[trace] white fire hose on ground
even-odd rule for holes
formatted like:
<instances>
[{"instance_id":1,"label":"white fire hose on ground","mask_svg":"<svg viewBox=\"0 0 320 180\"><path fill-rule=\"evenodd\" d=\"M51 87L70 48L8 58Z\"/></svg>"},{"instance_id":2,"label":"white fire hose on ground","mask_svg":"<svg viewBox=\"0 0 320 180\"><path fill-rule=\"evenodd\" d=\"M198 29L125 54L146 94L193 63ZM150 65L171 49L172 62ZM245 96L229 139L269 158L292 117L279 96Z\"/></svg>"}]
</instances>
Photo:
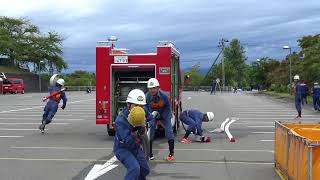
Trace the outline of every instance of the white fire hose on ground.
<instances>
[{"instance_id":1,"label":"white fire hose on ground","mask_svg":"<svg viewBox=\"0 0 320 180\"><path fill-rule=\"evenodd\" d=\"M224 133L225 131L226 135L227 133L228 139L230 142L234 142L236 141L235 139L230 132L229 128L231 124L239 120L239 118L235 117L230 117L232 118L227 117L225 121L221 123L220 128L217 128L212 131L209 132L213 133L217 133L216 132L220 133ZM190 105L188 104L189 102L192 98L193 97L188 97L187 100L187 104ZM182 124L185 130L187 129L187 125Z\"/></svg>"},{"instance_id":2,"label":"white fire hose on ground","mask_svg":"<svg viewBox=\"0 0 320 180\"><path fill-rule=\"evenodd\" d=\"M236 141L235 139L230 132L229 128L231 124L239 120L239 118L233 117L229 118L225 118L227 119L221 124L220 128L216 128L215 130L209 132L214 133L216 132L221 133L225 132L227 135L230 142L234 142Z\"/></svg>"}]
</instances>

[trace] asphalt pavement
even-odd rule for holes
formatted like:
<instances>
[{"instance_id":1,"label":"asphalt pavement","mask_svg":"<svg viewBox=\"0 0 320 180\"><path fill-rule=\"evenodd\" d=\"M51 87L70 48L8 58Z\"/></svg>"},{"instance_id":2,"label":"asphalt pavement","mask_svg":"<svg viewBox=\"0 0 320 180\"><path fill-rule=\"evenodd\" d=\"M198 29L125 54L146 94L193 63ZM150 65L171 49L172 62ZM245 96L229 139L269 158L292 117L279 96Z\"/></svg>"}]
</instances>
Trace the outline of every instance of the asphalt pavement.
<instances>
[{"instance_id":1,"label":"asphalt pavement","mask_svg":"<svg viewBox=\"0 0 320 180\"><path fill-rule=\"evenodd\" d=\"M46 180L95 179L99 180L108 179L123 179L126 170L114 157L112 152L113 138L107 135L105 126L95 124L95 93L87 94L83 92L67 92L68 104L65 110L59 109L52 123L47 128L45 134L41 134L38 129L40 123L44 105L41 99L45 94L36 93L19 95L0 95L0 169L1 179L12 180ZM296 114L292 103L276 101L269 97L247 94L230 94L232 93L210 95L206 92L183 92L183 109L189 108L198 109L204 112L212 110L215 114L215 121L204 124L205 134L212 137L212 142L203 144L194 142L190 144L182 144L177 141L184 133L182 128L176 137L175 152L176 161L168 163L163 160L168 152L167 142L164 138L156 140L154 144L154 152L156 160L150 162L151 172L147 179L154 180L184 179L223 180L278 180L279 178L274 170L274 120L297 122L293 118ZM230 126L230 132L235 138L237 142L229 142L226 133L210 132L219 126L228 117L239 117L237 121ZM302 121L315 122L319 121L320 114L309 109L303 111L303 117Z\"/></svg>"}]
</instances>

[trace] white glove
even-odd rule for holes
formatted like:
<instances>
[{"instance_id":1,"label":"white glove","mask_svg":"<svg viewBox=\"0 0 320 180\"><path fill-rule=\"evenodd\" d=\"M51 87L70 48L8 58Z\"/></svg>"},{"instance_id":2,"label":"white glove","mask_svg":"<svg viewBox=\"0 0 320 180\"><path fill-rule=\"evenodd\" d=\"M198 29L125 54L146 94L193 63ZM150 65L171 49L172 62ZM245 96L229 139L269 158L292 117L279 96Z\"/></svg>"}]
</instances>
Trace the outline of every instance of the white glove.
<instances>
[{"instance_id":1,"label":"white glove","mask_svg":"<svg viewBox=\"0 0 320 180\"><path fill-rule=\"evenodd\" d=\"M48 99L45 97L43 97L42 100L44 102Z\"/></svg>"},{"instance_id":2,"label":"white glove","mask_svg":"<svg viewBox=\"0 0 320 180\"><path fill-rule=\"evenodd\" d=\"M158 117L159 119L160 115L157 111L153 111L152 114L153 118L157 119Z\"/></svg>"}]
</instances>

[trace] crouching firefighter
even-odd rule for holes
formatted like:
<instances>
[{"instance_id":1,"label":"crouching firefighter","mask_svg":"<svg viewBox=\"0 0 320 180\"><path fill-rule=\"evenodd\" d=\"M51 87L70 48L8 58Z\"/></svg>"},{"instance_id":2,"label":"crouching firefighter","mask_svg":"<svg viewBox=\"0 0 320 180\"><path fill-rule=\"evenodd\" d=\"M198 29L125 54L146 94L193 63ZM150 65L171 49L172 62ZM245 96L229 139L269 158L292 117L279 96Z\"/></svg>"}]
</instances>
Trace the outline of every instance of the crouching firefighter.
<instances>
[{"instance_id":1,"label":"crouching firefighter","mask_svg":"<svg viewBox=\"0 0 320 180\"><path fill-rule=\"evenodd\" d=\"M185 110L180 114L180 118L181 122L187 125L188 125L188 127L185 134L183 138L180 139L180 142L185 143L191 143L193 142L189 139L188 138L191 133L195 134L196 138L194 139L198 142L211 142L211 141L210 137L203 136L202 123L202 122L206 122L213 121L214 117L214 113L212 112L203 113L197 110Z\"/></svg>"},{"instance_id":2,"label":"crouching firefighter","mask_svg":"<svg viewBox=\"0 0 320 180\"><path fill-rule=\"evenodd\" d=\"M64 79L57 79L56 76L58 75L54 75L51 79L50 81L50 85L54 85L55 86L50 86L48 89L50 95L46 97L43 98L43 101L49 100L46 105L44 109L44 113L42 119L42 123L39 127L40 131L43 133L44 133L45 127L47 124L52 123L51 122L57 111L60 103L61 99L63 100L63 104L61 107L61 109L65 109L67 101L66 95L63 88L65 83Z\"/></svg>"},{"instance_id":3,"label":"crouching firefighter","mask_svg":"<svg viewBox=\"0 0 320 180\"><path fill-rule=\"evenodd\" d=\"M141 147L142 140L140 137L145 133L146 117L146 113L143 108L146 103L145 94L140 89L135 89L129 92L126 102L127 102L127 107L122 110L118 116L115 121L115 126L116 132L114 140L114 146L113 151L118 160L126 167L127 171L124 180L145 180L150 171L149 166L144 153Z\"/></svg>"}]
</instances>

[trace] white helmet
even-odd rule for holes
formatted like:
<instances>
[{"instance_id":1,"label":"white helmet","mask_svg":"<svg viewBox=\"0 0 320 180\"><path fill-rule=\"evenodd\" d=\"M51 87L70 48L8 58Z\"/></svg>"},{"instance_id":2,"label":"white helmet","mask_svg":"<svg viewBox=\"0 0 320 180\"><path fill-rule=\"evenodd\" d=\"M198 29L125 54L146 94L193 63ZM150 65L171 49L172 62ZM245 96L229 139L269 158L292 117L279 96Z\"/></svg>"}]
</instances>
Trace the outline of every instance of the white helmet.
<instances>
[{"instance_id":1,"label":"white helmet","mask_svg":"<svg viewBox=\"0 0 320 180\"><path fill-rule=\"evenodd\" d=\"M208 118L209 121L213 121L214 117L214 113L212 112L207 112L206 114Z\"/></svg>"},{"instance_id":2,"label":"white helmet","mask_svg":"<svg viewBox=\"0 0 320 180\"><path fill-rule=\"evenodd\" d=\"M294 78L294 80L299 80L299 78L300 80L299 75L295 75Z\"/></svg>"},{"instance_id":3,"label":"white helmet","mask_svg":"<svg viewBox=\"0 0 320 180\"><path fill-rule=\"evenodd\" d=\"M126 102L129 103L140 105L146 105L146 100L144 92L139 89L134 89L130 91L127 97L127 98Z\"/></svg>"},{"instance_id":4,"label":"white helmet","mask_svg":"<svg viewBox=\"0 0 320 180\"><path fill-rule=\"evenodd\" d=\"M64 79L58 79L56 83L62 86L64 86L65 82Z\"/></svg>"},{"instance_id":5,"label":"white helmet","mask_svg":"<svg viewBox=\"0 0 320 180\"><path fill-rule=\"evenodd\" d=\"M147 87L150 88L159 87L160 86L159 82L156 78L152 78L150 79L149 79L147 83Z\"/></svg>"}]
</instances>

